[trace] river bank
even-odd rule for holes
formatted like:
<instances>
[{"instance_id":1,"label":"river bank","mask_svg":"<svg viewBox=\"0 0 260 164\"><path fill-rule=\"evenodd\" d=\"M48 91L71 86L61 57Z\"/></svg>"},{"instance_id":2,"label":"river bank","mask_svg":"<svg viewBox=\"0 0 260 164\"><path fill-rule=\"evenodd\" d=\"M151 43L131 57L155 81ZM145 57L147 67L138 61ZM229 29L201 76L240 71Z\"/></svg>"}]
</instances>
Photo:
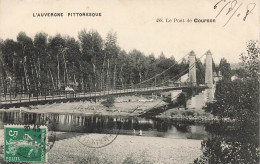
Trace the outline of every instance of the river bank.
<instances>
[{"instance_id":1,"label":"river bank","mask_svg":"<svg viewBox=\"0 0 260 164\"><path fill-rule=\"evenodd\" d=\"M0 109L0 113L2 111L8 112L17 111L31 113L45 113L68 114L93 115L98 115L111 116L115 115L135 117L137 116L141 117L150 118L154 118L167 119L195 121L201 122L214 121L219 121L220 119L205 111L203 108L206 102L198 100L205 100L204 96L207 95L207 89L201 93L193 97L185 103L189 106L185 109L183 105L179 106L176 101L175 104L165 102L162 97L159 97L154 95L146 96L137 95L128 96L114 97L114 103L112 107L108 108L101 103L107 99L97 99L97 101L83 101L75 102L57 103L25 107L4 109ZM229 121L231 120L224 119L222 120ZM194 102L196 104L194 107Z\"/></svg>"},{"instance_id":2,"label":"river bank","mask_svg":"<svg viewBox=\"0 0 260 164\"><path fill-rule=\"evenodd\" d=\"M91 115L95 114L110 115L133 116L138 116L146 112L155 107L165 106L167 103L163 101L160 97L156 97L130 96L125 96L121 97L116 97L115 100L114 106L108 108L102 105L101 102L106 100L105 99L101 99L95 102L93 101L85 101L75 102L59 103L49 104L33 106L16 108L2 109L0 109L0 111L19 111L37 113L61 113L78 114Z\"/></svg>"},{"instance_id":3,"label":"river bank","mask_svg":"<svg viewBox=\"0 0 260 164\"><path fill-rule=\"evenodd\" d=\"M218 122L222 121L227 122L233 122L237 121L235 119L225 118L220 118L210 113L207 112L206 113L204 109L194 109L176 108L171 108L155 116L155 118L157 118L165 120L173 120L188 121L192 121L204 123L211 122Z\"/></svg>"},{"instance_id":4,"label":"river bank","mask_svg":"<svg viewBox=\"0 0 260 164\"><path fill-rule=\"evenodd\" d=\"M48 163L52 164L61 163L71 164L74 163L96 163L105 164L109 163L113 164L122 163L134 163L138 164L145 163L168 163L177 164L181 163L185 164L191 163L203 153L200 150L201 144L201 140L172 139L168 138L156 137L134 136L128 135L119 135L114 142L102 148L89 148L81 144L75 137L56 141L52 149L48 153ZM0 157L0 163L4 162L3 161L3 155L1 152ZM98 136L103 134L92 134ZM0 130L1 134L3 131Z\"/></svg>"},{"instance_id":5,"label":"river bank","mask_svg":"<svg viewBox=\"0 0 260 164\"><path fill-rule=\"evenodd\" d=\"M124 163L163 163L191 163L194 159L198 157L202 154L200 150L201 144L201 140L194 140L174 139L154 137L134 136L119 135L115 141L106 147L93 149L86 147L78 142L75 138L71 138L66 140L57 141L54 146L52 150L48 154L49 159L49 163L74 163L73 161L83 162L90 163Z\"/></svg>"}]
</instances>

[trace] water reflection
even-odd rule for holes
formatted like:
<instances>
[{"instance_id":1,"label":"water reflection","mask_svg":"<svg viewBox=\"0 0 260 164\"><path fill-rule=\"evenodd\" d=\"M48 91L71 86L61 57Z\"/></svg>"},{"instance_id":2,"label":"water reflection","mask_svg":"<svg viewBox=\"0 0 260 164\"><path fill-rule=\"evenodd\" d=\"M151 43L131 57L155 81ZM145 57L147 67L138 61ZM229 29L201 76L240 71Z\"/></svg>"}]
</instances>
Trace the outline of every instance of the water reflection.
<instances>
[{"instance_id":1,"label":"water reflection","mask_svg":"<svg viewBox=\"0 0 260 164\"><path fill-rule=\"evenodd\" d=\"M214 96L215 88L210 88L212 89L206 89L201 92L197 95L192 96L189 100L188 100L186 105L188 109L201 109L208 103L213 101L214 100Z\"/></svg>"},{"instance_id":2,"label":"water reflection","mask_svg":"<svg viewBox=\"0 0 260 164\"><path fill-rule=\"evenodd\" d=\"M105 116L99 115L92 115L68 114L62 114L40 113L11 112L0 112L0 128L3 128L4 124L44 124L48 121L49 128L55 131L66 132L89 133L116 133L116 128L118 130L120 122L120 134L129 135L133 135L134 128L138 133L139 129L143 131L143 135L147 136L151 136L173 138L195 139L199 139L201 140L207 138L207 133L203 124L188 123L184 123L175 121L165 121L158 119L148 119L136 117Z\"/></svg>"},{"instance_id":3,"label":"water reflection","mask_svg":"<svg viewBox=\"0 0 260 164\"><path fill-rule=\"evenodd\" d=\"M259 123L254 123L242 122L236 123L226 123L222 122L218 123L212 123L200 124L193 122L165 121L158 119L149 119L134 117L105 116L97 115L90 115L88 116L76 114L54 114L46 113L42 114L19 112L17 112L0 112L0 129L3 129L5 124L35 124L33 123L41 124L47 120L54 131L67 132L65 136L70 137L71 132L84 133L116 133L115 129L119 128L117 123L120 122L120 135L134 135L133 130L134 128L138 134L138 130L142 130L144 136L162 137L169 138L196 139L202 140L202 147L203 155L195 160L194 163L259 163Z\"/></svg>"}]
</instances>

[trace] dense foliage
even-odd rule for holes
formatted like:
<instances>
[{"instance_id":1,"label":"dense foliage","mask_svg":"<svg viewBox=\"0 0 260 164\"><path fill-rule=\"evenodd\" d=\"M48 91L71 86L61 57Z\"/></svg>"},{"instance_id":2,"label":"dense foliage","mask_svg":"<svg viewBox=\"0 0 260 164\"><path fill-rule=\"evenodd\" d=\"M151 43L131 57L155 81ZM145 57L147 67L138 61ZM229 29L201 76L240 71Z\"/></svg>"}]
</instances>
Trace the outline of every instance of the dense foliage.
<instances>
[{"instance_id":1,"label":"dense foliage","mask_svg":"<svg viewBox=\"0 0 260 164\"><path fill-rule=\"evenodd\" d=\"M210 137L202 142L201 148L204 155L194 161L195 164L222 163L247 163L258 164L260 155L259 142L259 86L260 50L256 41L249 41L247 45L247 54L241 54L242 64L241 62L242 67L232 72L236 74L237 78L233 80L226 78L216 84L215 102L208 105L207 110L212 112L214 115L226 118L230 118L236 120L233 122L222 122L206 126L206 130L211 133ZM229 77L228 73L225 77Z\"/></svg>"},{"instance_id":2,"label":"dense foliage","mask_svg":"<svg viewBox=\"0 0 260 164\"><path fill-rule=\"evenodd\" d=\"M102 101L101 104L108 108L113 107L111 106L115 106L114 105L115 100L113 96L109 96L105 99L107 100Z\"/></svg>"},{"instance_id":3,"label":"dense foliage","mask_svg":"<svg viewBox=\"0 0 260 164\"><path fill-rule=\"evenodd\" d=\"M248 55L243 54L241 55L242 63L241 63L243 67L236 71L234 71L238 77L232 81L227 74L226 77L216 85L215 98L215 103L209 104L207 110L212 112L215 115L222 117L227 117L232 119L243 120L258 121L259 115L259 72L260 58L259 53L260 53L258 45L254 41L250 41L247 48L248 52Z\"/></svg>"},{"instance_id":4,"label":"dense foliage","mask_svg":"<svg viewBox=\"0 0 260 164\"><path fill-rule=\"evenodd\" d=\"M225 58L222 58L220 61L219 67L218 71L221 72L222 77L223 75L223 80L226 81L230 81L231 79L231 71L230 62L229 64Z\"/></svg>"},{"instance_id":5,"label":"dense foliage","mask_svg":"<svg viewBox=\"0 0 260 164\"><path fill-rule=\"evenodd\" d=\"M116 33L109 32L104 40L97 31L91 30L89 31L83 30L78 33L78 39L68 36L62 36L58 34L53 37L45 33L37 33L33 39L27 36L24 32L20 32L17 37L17 41L10 39L0 40L0 48L1 84L2 92L9 92L16 93L21 92L40 93L47 90L63 90L67 86L72 86L77 91L95 91L119 87L124 88L128 85L132 85L141 83L147 85L157 85L166 81L181 73L184 74L188 72L188 62L186 58L179 62L175 61L174 57L166 58L163 52L157 59L153 54L145 55L142 52L135 49L127 53L118 46ZM200 83L204 82L204 66L198 61L197 78ZM147 81L146 80L166 70L162 75ZM175 77L179 78L180 76Z\"/></svg>"},{"instance_id":6,"label":"dense foliage","mask_svg":"<svg viewBox=\"0 0 260 164\"><path fill-rule=\"evenodd\" d=\"M228 82L222 81L217 84L215 94L215 100L216 100L213 104L209 104L207 110L212 112L214 115L219 116L223 118L227 117L228 118L242 120L257 120L259 115L259 102L258 104L259 96L259 82L248 79L244 80L236 80Z\"/></svg>"},{"instance_id":7,"label":"dense foliage","mask_svg":"<svg viewBox=\"0 0 260 164\"><path fill-rule=\"evenodd\" d=\"M247 122L243 122L227 123L221 122L223 123L217 123L206 125L206 130L212 135L206 140L202 141L202 147L203 155L195 160L193 164L223 164L223 163L227 164L231 163L248 164L259 164L259 134L258 132L259 128L259 124L255 123Z\"/></svg>"}]
</instances>

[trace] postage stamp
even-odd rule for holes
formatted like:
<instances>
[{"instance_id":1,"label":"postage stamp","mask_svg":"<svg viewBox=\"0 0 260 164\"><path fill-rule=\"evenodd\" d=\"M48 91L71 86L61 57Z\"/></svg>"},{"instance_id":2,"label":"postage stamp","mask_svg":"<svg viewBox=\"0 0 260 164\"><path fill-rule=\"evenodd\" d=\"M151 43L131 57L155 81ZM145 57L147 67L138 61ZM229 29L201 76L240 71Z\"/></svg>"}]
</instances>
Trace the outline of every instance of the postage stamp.
<instances>
[{"instance_id":1,"label":"postage stamp","mask_svg":"<svg viewBox=\"0 0 260 164\"><path fill-rule=\"evenodd\" d=\"M48 140L47 137L47 132L48 128L46 126L34 125L5 125L4 128L4 161L13 162L47 162L47 157L46 148Z\"/></svg>"}]
</instances>

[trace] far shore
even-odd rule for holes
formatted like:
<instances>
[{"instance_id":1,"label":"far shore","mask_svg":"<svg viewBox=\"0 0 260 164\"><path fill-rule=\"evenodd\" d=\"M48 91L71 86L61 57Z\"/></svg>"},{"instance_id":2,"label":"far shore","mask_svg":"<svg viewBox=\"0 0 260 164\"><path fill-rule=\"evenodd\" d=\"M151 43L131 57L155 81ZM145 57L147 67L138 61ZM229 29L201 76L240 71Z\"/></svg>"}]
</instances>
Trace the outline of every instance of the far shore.
<instances>
[{"instance_id":1,"label":"far shore","mask_svg":"<svg viewBox=\"0 0 260 164\"><path fill-rule=\"evenodd\" d=\"M211 114L204 111L204 109L186 109L182 106L178 108L170 108L170 104L163 101L161 97L155 97L157 96L147 98L143 96L125 96L121 97L116 97L115 100L114 106L108 108L100 103L106 99L101 99L96 102L92 101L83 101L75 102L57 103L24 107L4 109L0 109L0 113L2 111L8 112L17 111L31 113L44 113L67 114L92 115L97 115L112 116L116 115L125 116L141 116L153 118L165 119L191 121L203 122L220 121L231 122L235 121L227 118L219 118ZM164 106L167 106L171 109L165 109ZM157 109L160 108L160 110Z\"/></svg>"},{"instance_id":2,"label":"far shore","mask_svg":"<svg viewBox=\"0 0 260 164\"><path fill-rule=\"evenodd\" d=\"M113 107L108 108L102 105L101 102L105 100L102 100L102 99L96 102L92 101L69 102L65 103L58 103L41 105L25 107L14 108L4 109L0 109L0 111L19 111L37 113L56 113L79 114L90 115L95 114L110 115L133 116L138 116L148 111L154 107L158 107L162 106L167 105L167 103L163 101L160 97L148 98L140 96L125 96L123 97L119 97L115 98L115 102Z\"/></svg>"}]
</instances>

